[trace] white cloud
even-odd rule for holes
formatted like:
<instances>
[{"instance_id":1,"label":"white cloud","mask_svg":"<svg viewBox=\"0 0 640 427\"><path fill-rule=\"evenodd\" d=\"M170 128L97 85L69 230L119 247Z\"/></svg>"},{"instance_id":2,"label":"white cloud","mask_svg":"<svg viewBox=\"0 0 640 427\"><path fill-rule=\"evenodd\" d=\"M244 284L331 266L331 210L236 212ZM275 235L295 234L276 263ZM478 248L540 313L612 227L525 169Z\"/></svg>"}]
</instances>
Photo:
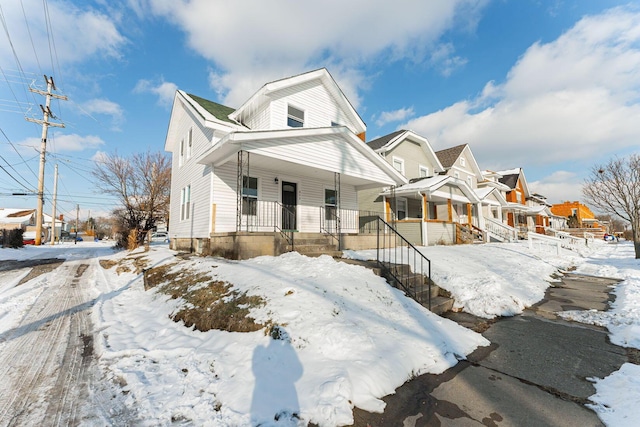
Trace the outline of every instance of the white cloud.
<instances>
[{"instance_id":1,"label":"white cloud","mask_svg":"<svg viewBox=\"0 0 640 427\"><path fill-rule=\"evenodd\" d=\"M185 32L190 47L215 64L217 71L210 75L211 86L221 94L225 103L237 107L267 81L325 66L329 68L341 87L345 87L344 77L357 91L362 83L346 70L354 70L382 59L386 61L409 57L416 61L434 61L443 66L443 72L449 72L464 63L464 59L453 56L452 47L439 48L437 42L440 36L455 25L475 27L480 11L488 0L444 0L440 1L400 0L392 2L380 0L328 0L321 2L292 2L288 0L274 0L267 2L252 2L249 8L245 2L230 2L219 0L148 0L147 6L153 14L165 17L173 22ZM131 1L138 12L142 1Z\"/></svg>"},{"instance_id":2,"label":"white cloud","mask_svg":"<svg viewBox=\"0 0 640 427\"><path fill-rule=\"evenodd\" d=\"M104 99L93 99L84 103L80 108L84 112L90 116L98 115L106 115L112 117L112 129L119 130L121 125L124 121L124 116L123 111L120 105L114 102Z\"/></svg>"},{"instance_id":3,"label":"white cloud","mask_svg":"<svg viewBox=\"0 0 640 427\"><path fill-rule=\"evenodd\" d=\"M70 151L82 151L86 149L94 149L100 146L104 145L104 141L99 137L94 135L89 135L83 136L75 134L64 134L52 133L50 131L47 143L47 151L58 153ZM39 138L32 137L24 139L17 144L19 146L24 147L24 152L31 153L40 152L41 145L41 141Z\"/></svg>"},{"instance_id":4,"label":"white cloud","mask_svg":"<svg viewBox=\"0 0 640 427\"><path fill-rule=\"evenodd\" d=\"M376 125L380 127L392 122L396 122L406 120L414 115L414 110L412 106L408 108L404 108L393 111L386 112L382 112L376 120Z\"/></svg>"},{"instance_id":5,"label":"white cloud","mask_svg":"<svg viewBox=\"0 0 640 427\"><path fill-rule=\"evenodd\" d=\"M176 84L170 82L166 82L162 79L155 83L149 80L142 79L138 81L134 89L134 93L151 93L157 95L158 97L157 103L162 106L169 107L172 105L175 93L178 88Z\"/></svg>"},{"instance_id":6,"label":"white cloud","mask_svg":"<svg viewBox=\"0 0 640 427\"><path fill-rule=\"evenodd\" d=\"M528 183L531 192L540 194L546 197L548 202L553 204L557 203L561 203L565 201L578 201L582 199L582 179L575 173L567 171L556 171L550 175L537 181L533 181Z\"/></svg>"},{"instance_id":7,"label":"white cloud","mask_svg":"<svg viewBox=\"0 0 640 427\"><path fill-rule=\"evenodd\" d=\"M509 72L503 84L488 82L478 99L459 102L429 115L413 119L402 126L427 136L437 149L469 142L479 163L491 169L507 168L516 165L539 166L606 155L638 144L640 135L640 77L640 14L625 8L616 8L595 16L585 17L555 41L545 44L537 43L531 46Z\"/></svg>"},{"instance_id":8,"label":"white cloud","mask_svg":"<svg viewBox=\"0 0 640 427\"><path fill-rule=\"evenodd\" d=\"M74 63L97 55L113 57L120 57L120 50L127 42L124 36L119 32L113 19L101 11L85 6L81 8L71 2L50 0L45 3L51 25L53 40L49 37L43 2L39 0L24 0L20 1L8 0L1 0L0 4L12 43L21 65L26 69L34 69L39 63L43 66L50 66L52 55L59 66ZM0 66L18 69L13 52L7 38L3 35L0 39Z\"/></svg>"}]
</instances>

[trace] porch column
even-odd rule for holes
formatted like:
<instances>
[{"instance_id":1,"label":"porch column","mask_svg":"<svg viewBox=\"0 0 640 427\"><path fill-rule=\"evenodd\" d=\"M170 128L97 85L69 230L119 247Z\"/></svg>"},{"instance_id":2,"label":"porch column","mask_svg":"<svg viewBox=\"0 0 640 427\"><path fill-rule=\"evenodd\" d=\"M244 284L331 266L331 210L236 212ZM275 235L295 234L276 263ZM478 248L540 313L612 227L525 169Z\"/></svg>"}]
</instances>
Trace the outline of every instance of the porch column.
<instances>
[{"instance_id":1,"label":"porch column","mask_svg":"<svg viewBox=\"0 0 640 427\"><path fill-rule=\"evenodd\" d=\"M453 222L452 207L452 201L451 199L447 199L448 215L448 220L449 222Z\"/></svg>"},{"instance_id":2,"label":"porch column","mask_svg":"<svg viewBox=\"0 0 640 427\"><path fill-rule=\"evenodd\" d=\"M426 222L427 222L428 218L428 199L426 194L422 194L423 208L423 221Z\"/></svg>"},{"instance_id":3,"label":"porch column","mask_svg":"<svg viewBox=\"0 0 640 427\"><path fill-rule=\"evenodd\" d=\"M468 225L472 226L472 205L471 203L467 203L467 215Z\"/></svg>"},{"instance_id":4,"label":"porch column","mask_svg":"<svg viewBox=\"0 0 640 427\"><path fill-rule=\"evenodd\" d=\"M383 196L383 200L384 210L385 221L390 224L391 218L391 210L390 203L389 199L385 196Z\"/></svg>"}]
</instances>

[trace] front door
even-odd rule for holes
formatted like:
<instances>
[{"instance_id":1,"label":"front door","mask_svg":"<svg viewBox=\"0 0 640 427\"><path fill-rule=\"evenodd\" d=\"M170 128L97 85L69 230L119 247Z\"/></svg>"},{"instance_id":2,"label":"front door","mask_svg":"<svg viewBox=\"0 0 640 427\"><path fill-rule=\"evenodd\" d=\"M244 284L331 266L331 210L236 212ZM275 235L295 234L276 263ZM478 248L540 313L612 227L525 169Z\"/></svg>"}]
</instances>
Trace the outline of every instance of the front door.
<instances>
[{"instance_id":1,"label":"front door","mask_svg":"<svg viewBox=\"0 0 640 427\"><path fill-rule=\"evenodd\" d=\"M284 181L282 183L282 230L296 230L297 224L296 225L297 191L297 185L298 184Z\"/></svg>"}]
</instances>

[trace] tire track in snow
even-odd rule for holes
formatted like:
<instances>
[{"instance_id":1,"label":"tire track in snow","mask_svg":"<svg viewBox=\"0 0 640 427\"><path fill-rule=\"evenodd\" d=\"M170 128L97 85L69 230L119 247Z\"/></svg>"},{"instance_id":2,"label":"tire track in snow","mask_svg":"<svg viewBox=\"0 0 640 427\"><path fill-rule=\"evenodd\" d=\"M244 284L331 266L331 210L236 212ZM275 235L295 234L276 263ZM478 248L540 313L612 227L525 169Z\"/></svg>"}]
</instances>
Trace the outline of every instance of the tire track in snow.
<instances>
[{"instance_id":1,"label":"tire track in snow","mask_svg":"<svg viewBox=\"0 0 640 427\"><path fill-rule=\"evenodd\" d=\"M20 325L5 333L0 344L0 382L5 388L0 396L0 426L27 425L78 425L79 421L75 408L82 394L87 394L87 368L91 359L84 347L83 337L92 337L88 310L92 303L82 290L81 278L88 265L77 262L65 262L54 274L45 276L46 288L25 314ZM50 281L54 278L64 278L56 281Z\"/></svg>"}]
</instances>

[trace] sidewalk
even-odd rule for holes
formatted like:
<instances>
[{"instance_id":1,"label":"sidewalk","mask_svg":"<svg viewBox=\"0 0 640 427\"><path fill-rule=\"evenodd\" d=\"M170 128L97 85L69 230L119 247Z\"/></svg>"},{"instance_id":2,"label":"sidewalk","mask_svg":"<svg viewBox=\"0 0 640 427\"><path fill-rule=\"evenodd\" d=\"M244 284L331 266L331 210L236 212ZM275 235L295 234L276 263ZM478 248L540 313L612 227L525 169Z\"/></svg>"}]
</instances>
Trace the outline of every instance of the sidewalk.
<instances>
[{"instance_id":1,"label":"sidewalk","mask_svg":"<svg viewBox=\"0 0 640 427\"><path fill-rule=\"evenodd\" d=\"M355 426L501 426L598 426L603 425L595 413L585 406L596 390L588 378L602 378L617 370L631 357L624 348L610 344L606 331L598 327L564 321L555 316L556 311L582 309L606 309L609 299L609 286L617 282L613 279L568 274L554 287L550 287L542 301L519 316L500 319L494 322L478 318L465 313L452 313L447 317L481 333L493 343L490 347L479 349L453 368L440 375L423 375L405 384L385 399L387 406L384 414L372 414L358 410L354 411Z\"/></svg>"}]
</instances>

